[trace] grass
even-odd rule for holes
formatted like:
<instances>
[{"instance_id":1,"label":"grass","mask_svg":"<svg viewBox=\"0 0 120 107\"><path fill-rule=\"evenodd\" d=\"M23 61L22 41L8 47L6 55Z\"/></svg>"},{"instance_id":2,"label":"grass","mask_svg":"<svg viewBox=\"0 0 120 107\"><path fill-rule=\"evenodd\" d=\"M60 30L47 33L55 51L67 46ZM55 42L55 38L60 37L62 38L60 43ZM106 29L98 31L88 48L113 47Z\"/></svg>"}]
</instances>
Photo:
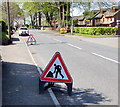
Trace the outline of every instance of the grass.
<instances>
[{"instance_id":1,"label":"grass","mask_svg":"<svg viewBox=\"0 0 120 107\"><path fill-rule=\"evenodd\" d=\"M73 33L73 35L81 36L88 37L116 37L120 36L120 35L95 35L83 34L77 33Z\"/></svg>"}]
</instances>

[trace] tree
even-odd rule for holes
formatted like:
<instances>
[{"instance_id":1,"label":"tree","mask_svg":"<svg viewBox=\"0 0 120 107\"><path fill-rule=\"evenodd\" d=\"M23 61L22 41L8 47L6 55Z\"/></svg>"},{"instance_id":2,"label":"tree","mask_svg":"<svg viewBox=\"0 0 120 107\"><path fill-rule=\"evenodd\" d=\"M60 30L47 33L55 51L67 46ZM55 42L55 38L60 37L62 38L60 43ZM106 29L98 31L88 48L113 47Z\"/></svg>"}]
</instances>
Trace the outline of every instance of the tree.
<instances>
[{"instance_id":1,"label":"tree","mask_svg":"<svg viewBox=\"0 0 120 107\"><path fill-rule=\"evenodd\" d=\"M36 25L37 27L37 15L39 15L39 26L41 26L41 17L42 7L42 3L40 2L24 2L22 7L24 8L22 9L26 12L27 12L31 19L31 24L32 26Z\"/></svg>"},{"instance_id":2,"label":"tree","mask_svg":"<svg viewBox=\"0 0 120 107\"><path fill-rule=\"evenodd\" d=\"M10 25L13 26L15 18L16 20L18 16L19 18L19 16L22 12L22 11L19 7L17 3L13 2L10 2L10 20L11 18L10 23L11 21ZM4 19L7 23L7 11L6 2L3 2L2 5L2 19Z\"/></svg>"}]
</instances>

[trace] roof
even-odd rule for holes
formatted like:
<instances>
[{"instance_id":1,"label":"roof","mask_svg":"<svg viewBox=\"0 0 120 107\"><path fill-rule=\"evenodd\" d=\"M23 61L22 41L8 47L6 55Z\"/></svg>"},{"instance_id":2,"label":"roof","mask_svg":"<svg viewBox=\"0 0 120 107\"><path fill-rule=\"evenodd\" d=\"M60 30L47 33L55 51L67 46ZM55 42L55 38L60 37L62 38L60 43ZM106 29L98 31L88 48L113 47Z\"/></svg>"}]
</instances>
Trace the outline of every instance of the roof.
<instances>
[{"instance_id":1,"label":"roof","mask_svg":"<svg viewBox=\"0 0 120 107\"><path fill-rule=\"evenodd\" d=\"M99 13L100 14L98 14L93 18L102 18L103 14Z\"/></svg>"},{"instance_id":2,"label":"roof","mask_svg":"<svg viewBox=\"0 0 120 107\"><path fill-rule=\"evenodd\" d=\"M120 8L118 11L114 12L110 10L108 10L108 11L104 13L105 17L112 17L113 16L119 12L120 12Z\"/></svg>"},{"instance_id":3,"label":"roof","mask_svg":"<svg viewBox=\"0 0 120 107\"><path fill-rule=\"evenodd\" d=\"M85 17L83 16L74 16L73 19L80 20L84 20Z\"/></svg>"}]
</instances>

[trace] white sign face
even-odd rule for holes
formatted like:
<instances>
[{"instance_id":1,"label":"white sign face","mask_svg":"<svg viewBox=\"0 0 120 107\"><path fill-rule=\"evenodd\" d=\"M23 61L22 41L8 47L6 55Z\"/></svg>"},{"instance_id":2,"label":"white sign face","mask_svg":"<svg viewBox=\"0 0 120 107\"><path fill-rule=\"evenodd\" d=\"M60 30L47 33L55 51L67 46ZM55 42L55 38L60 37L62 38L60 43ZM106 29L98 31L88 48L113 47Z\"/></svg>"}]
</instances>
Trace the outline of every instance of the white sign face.
<instances>
[{"instance_id":1,"label":"white sign face","mask_svg":"<svg viewBox=\"0 0 120 107\"><path fill-rule=\"evenodd\" d=\"M64 70L64 68L63 68L61 63L57 57L56 60L54 62L45 76L45 78L50 78L59 79L63 79L68 80L68 78Z\"/></svg>"},{"instance_id":2,"label":"white sign face","mask_svg":"<svg viewBox=\"0 0 120 107\"><path fill-rule=\"evenodd\" d=\"M28 40L29 41L34 41L34 39L31 35Z\"/></svg>"}]
</instances>

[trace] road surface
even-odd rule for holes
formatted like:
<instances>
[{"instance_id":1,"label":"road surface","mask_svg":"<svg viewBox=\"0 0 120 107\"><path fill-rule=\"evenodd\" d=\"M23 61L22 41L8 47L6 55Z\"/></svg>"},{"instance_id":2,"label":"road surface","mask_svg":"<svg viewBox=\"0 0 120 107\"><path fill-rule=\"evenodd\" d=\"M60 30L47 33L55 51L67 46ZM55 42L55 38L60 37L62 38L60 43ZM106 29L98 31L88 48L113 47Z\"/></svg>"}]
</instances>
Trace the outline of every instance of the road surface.
<instances>
[{"instance_id":1,"label":"road surface","mask_svg":"<svg viewBox=\"0 0 120 107\"><path fill-rule=\"evenodd\" d=\"M71 97L67 95L65 83L56 83L54 87L52 89L60 105L118 105L118 66L120 62L118 62L118 48L113 47L105 45L94 43L77 38L63 36L44 31L34 30L30 30L30 34L33 34L37 41L37 44L28 46L29 49L36 64L43 70L44 70L47 65L54 54L56 52L60 52L69 72L71 75L73 79L73 92ZM24 42L26 41L28 37L21 37Z\"/></svg>"}]
</instances>

